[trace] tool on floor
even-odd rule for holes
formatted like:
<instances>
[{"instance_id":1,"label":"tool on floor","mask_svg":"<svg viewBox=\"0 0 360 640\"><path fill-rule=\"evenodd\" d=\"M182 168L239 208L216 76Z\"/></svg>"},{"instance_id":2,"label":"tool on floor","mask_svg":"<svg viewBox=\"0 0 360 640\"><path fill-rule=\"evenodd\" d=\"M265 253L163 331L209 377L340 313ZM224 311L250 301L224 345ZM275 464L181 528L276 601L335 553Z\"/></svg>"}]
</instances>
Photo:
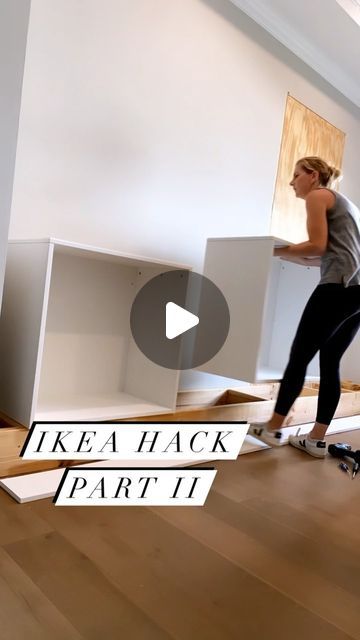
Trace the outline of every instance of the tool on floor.
<instances>
[{"instance_id":1,"label":"tool on floor","mask_svg":"<svg viewBox=\"0 0 360 640\"><path fill-rule=\"evenodd\" d=\"M350 472L349 468L347 464L343 462L341 462L340 464L339 462L338 468L342 471L346 473L350 473Z\"/></svg>"},{"instance_id":2,"label":"tool on floor","mask_svg":"<svg viewBox=\"0 0 360 640\"><path fill-rule=\"evenodd\" d=\"M342 456L341 455L343 449L347 450L351 450L352 448L351 444L345 443L337 443L335 444L329 444L328 446L328 450L330 454L336 457ZM338 452L339 456L337 454Z\"/></svg>"},{"instance_id":3,"label":"tool on floor","mask_svg":"<svg viewBox=\"0 0 360 640\"><path fill-rule=\"evenodd\" d=\"M360 450L353 451L351 448L351 445L344 443L338 443L334 444L329 444L328 449L329 454L336 458L339 458L346 461L351 463L352 467L352 480L356 477L360 467ZM341 466L342 465L347 466L346 463L340 463L339 468L344 471L348 471Z\"/></svg>"},{"instance_id":4,"label":"tool on floor","mask_svg":"<svg viewBox=\"0 0 360 640\"><path fill-rule=\"evenodd\" d=\"M352 475L352 479L354 479L359 470L360 464L359 466L359 462L354 462L353 466Z\"/></svg>"}]
</instances>

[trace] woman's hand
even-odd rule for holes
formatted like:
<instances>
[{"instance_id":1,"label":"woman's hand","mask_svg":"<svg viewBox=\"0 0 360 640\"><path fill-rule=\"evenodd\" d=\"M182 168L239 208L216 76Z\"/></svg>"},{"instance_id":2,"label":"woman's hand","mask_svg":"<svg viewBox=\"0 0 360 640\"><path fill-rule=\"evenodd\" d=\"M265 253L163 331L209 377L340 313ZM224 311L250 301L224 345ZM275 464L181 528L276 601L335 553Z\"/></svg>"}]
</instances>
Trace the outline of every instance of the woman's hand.
<instances>
[{"instance_id":1,"label":"woman's hand","mask_svg":"<svg viewBox=\"0 0 360 640\"><path fill-rule=\"evenodd\" d=\"M286 246L284 247L278 247L274 248L273 253L274 257L284 257L287 253L287 251L286 251L288 247Z\"/></svg>"},{"instance_id":2,"label":"woman's hand","mask_svg":"<svg viewBox=\"0 0 360 640\"><path fill-rule=\"evenodd\" d=\"M285 252L281 252L281 248L276 248L273 253L274 257L279 257L284 260L298 264L302 266L313 267L320 267L321 261L320 257L314 257L308 258L289 254Z\"/></svg>"}]
</instances>

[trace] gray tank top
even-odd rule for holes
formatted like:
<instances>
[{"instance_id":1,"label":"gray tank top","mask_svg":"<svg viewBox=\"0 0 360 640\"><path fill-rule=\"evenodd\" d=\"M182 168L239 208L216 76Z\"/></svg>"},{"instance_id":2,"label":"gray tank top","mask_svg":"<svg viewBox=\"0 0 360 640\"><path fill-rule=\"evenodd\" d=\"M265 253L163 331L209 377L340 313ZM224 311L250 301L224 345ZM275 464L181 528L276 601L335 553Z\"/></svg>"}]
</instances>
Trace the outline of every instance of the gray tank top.
<instances>
[{"instance_id":1,"label":"gray tank top","mask_svg":"<svg viewBox=\"0 0 360 640\"><path fill-rule=\"evenodd\" d=\"M333 207L327 210L328 232L328 242L326 251L321 257L320 273L321 275L320 284L331 283L338 283L342 284L346 287L360 284L360 214L359 210L349 199L333 190L329 189L335 197L335 202Z\"/></svg>"}]
</instances>

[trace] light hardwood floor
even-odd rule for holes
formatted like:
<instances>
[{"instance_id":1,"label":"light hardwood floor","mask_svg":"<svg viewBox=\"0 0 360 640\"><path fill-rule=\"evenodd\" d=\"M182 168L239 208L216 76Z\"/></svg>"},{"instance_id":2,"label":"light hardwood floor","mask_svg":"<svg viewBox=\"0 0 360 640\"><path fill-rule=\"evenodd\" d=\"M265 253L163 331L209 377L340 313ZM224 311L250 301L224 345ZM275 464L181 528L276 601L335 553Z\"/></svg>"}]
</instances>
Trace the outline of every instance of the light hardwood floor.
<instances>
[{"instance_id":1,"label":"light hardwood floor","mask_svg":"<svg viewBox=\"0 0 360 640\"><path fill-rule=\"evenodd\" d=\"M135 507L56 508L49 499L19 506L4 491L0 493L0 640L166 640L239 640L326 640L360 639L360 473L353 481L339 470L335 459L317 460L288 446L279 449L257 452L215 464L218 474L204 507L141 508ZM345 441L360 449L360 431L329 437L329 442Z\"/></svg>"}]
</instances>

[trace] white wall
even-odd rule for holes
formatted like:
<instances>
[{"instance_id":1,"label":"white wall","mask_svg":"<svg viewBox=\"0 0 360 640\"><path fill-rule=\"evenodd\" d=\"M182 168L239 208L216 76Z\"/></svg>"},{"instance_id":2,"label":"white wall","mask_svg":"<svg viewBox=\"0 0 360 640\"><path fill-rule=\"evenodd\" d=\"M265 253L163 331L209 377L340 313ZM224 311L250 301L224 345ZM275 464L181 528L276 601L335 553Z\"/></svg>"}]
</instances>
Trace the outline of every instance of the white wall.
<instances>
[{"instance_id":1,"label":"white wall","mask_svg":"<svg viewBox=\"0 0 360 640\"><path fill-rule=\"evenodd\" d=\"M16 3L12 0L0 0L0 309L2 299L3 285L11 206L19 116L27 31L29 16L30 0L24 0L20 3Z\"/></svg>"},{"instance_id":2,"label":"white wall","mask_svg":"<svg viewBox=\"0 0 360 640\"><path fill-rule=\"evenodd\" d=\"M287 91L347 133L344 167L343 191L360 204L358 165L360 142L360 111L227 0L107 0L105 4L95 0L32 0L10 233L12 238L54 236L189 263L201 271L207 236L256 235L269 234L270 217ZM222 380L190 371L182 376L182 386L219 386Z\"/></svg>"}]
</instances>

